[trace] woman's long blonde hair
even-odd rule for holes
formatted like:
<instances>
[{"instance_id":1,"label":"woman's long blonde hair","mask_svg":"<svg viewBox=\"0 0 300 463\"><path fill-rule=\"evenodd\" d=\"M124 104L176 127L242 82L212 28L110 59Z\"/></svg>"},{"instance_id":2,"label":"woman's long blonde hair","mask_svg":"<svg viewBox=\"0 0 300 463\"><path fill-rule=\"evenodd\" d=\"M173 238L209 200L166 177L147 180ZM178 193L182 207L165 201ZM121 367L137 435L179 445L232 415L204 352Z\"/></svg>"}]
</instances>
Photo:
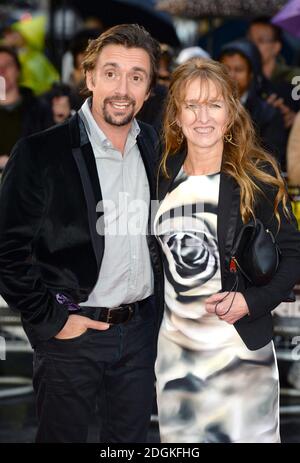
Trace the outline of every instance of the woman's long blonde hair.
<instances>
[{"instance_id":1,"label":"woman's long blonde hair","mask_svg":"<svg viewBox=\"0 0 300 463\"><path fill-rule=\"evenodd\" d=\"M224 99L228 112L228 124L225 136L229 141L224 143L222 163L222 171L233 177L240 187L240 210L243 222L246 223L251 217L255 218L254 210L256 194L263 193L256 181L275 187L277 192L274 202L274 214L280 226L280 217L278 211L278 207L281 201L284 212L288 216L286 188L275 159L262 148L257 140L254 128L249 115L240 102L238 96L235 84L230 77L224 65L209 59L194 58L176 68L172 76L165 112L163 129L165 150L160 165L160 169L165 177L169 177L167 166L168 158L186 147L186 141L182 136L182 131L176 122L183 103L187 84L199 78L199 83L207 85L209 81L213 82ZM274 175L267 173L263 166L269 166Z\"/></svg>"}]
</instances>

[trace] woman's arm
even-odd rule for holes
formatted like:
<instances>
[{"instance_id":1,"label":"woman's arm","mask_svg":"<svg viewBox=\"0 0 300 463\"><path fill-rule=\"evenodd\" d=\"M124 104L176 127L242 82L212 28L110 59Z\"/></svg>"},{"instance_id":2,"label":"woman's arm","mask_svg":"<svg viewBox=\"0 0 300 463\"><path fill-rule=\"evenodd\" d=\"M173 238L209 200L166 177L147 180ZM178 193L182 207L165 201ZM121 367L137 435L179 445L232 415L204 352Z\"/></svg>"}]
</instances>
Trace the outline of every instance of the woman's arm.
<instances>
[{"instance_id":1,"label":"woman's arm","mask_svg":"<svg viewBox=\"0 0 300 463\"><path fill-rule=\"evenodd\" d=\"M273 232L281 251L281 260L277 271L269 284L259 287L253 286L246 289L242 292L248 306L250 317L254 319L261 317L275 308L284 300L293 288L296 283L300 281L300 233L297 227L297 222L292 212L291 205L289 199L287 206L291 217L287 218L283 211L281 203L278 210L281 220L280 228L276 236L278 223L273 213L273 205L275 197L275 192L270 189L266 192L268 199L260 199L257 216L261 219L265 226Z\"/></svg>"}]
</instances>

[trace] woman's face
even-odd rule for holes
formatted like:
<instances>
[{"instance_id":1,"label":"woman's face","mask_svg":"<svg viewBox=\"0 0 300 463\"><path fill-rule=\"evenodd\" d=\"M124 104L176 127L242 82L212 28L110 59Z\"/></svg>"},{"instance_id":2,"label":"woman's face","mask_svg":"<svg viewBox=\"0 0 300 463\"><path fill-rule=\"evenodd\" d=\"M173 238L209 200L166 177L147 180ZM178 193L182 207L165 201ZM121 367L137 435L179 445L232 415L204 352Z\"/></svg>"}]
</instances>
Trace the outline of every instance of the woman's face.
<instances>
[{"instance_id":1,"label":"woman's face","mask_svg":"<svg viewBox=\"0 0 300 463\"><path fill-rule=\"evenodd\" d=\"M216 147L218 144L223 149L223 140L228 122L228 111L224 99L213 82L209 80L201 83L201 79L196 79L187 84L184 101L181 105L181 111L177 118L177 122L181 126L183 133L186 137L189 148L194 147L206 149Z\"/></svg>"}]
</instances>

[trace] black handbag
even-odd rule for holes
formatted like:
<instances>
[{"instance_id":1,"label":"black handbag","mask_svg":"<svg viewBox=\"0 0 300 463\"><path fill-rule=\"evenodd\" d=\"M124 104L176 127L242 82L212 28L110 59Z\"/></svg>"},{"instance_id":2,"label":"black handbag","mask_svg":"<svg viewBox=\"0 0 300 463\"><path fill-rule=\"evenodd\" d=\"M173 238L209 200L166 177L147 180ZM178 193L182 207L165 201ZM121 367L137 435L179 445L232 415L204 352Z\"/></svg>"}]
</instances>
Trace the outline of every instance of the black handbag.
<instances>
[{"instance_id":1,"label":"black handbag","mask_svg":"<svg viewBox=\"0 0 300 463\"><path fill-rule=\"evenodd\" d=\"M230 271L238 274L238 270L253 286L261 286L267 284L275 274L278 268L281 254L280 249L271 231L265 228L263 224L258 218L250 221L241 228L231 252ZM284 300L286 302L295 302L295 296L292 291Z\"/></svg>"},{"instance_id":2,"label":"black handbag","mask_svg":"<svg viewBox=\"0 0 300 463\"><path fill-rule=\"evenodd\" d=\"M215 306L215 313L222 316L226 315L230 310L234 301L239 282L239 272L251 285L260 286L267 284L275 274L278 268L281 254L280 249L271 231L265 228L263 224L258 218L250 221L242 227L238 235L231 252L230 265L230 272L234 273L236 277L232 288ZM232 291L234 294L229 307L224 314L218 314L217 309L219 304L225 300ZM282 302L295 302L295 293L291 291Z\"/></svg>"},{"instance_id":3,"label":"black handbag","mask_svg":"<svg viewBox=\"0 0 300 463\"><path fill-rule=\"evenodd\" d=\"M231 253L230 270L233 271L235 266L248 281L255 286L259 286L267 284L272 278L276 272L279 264L280 256L280 250L271 231L265 228L262 222L258 218L255 221L251 220L241 228L234 245Z\"/></svg>"}]
</instances>

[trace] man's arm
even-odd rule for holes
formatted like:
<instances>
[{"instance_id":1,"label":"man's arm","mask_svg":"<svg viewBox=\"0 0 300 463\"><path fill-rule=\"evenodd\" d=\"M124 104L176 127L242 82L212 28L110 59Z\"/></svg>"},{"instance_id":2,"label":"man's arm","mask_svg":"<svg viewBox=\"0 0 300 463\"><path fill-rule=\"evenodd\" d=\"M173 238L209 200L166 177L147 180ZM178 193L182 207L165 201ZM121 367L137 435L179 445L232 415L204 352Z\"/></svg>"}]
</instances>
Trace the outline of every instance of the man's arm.
<instances>
[{"instance_id":1,"label":"man's arm","mask_svg":"<svg viewBox=\"0 0 300 463\"><path fill-rule=\"evenodd\" d=\"M35 338L39 340L46 340L57 334L65 324L68 318L68 311L66 307L58 303L44 284L39 275L38 269L32 261L32 252L35 240L38 236L44 219L47 204L42 175L40 171L36 154L30 146L30 139L22 139L15 147L3 173L0 191L0 292L9 306L20 311L22 319Z\"/></svg>"}]
</instances>

